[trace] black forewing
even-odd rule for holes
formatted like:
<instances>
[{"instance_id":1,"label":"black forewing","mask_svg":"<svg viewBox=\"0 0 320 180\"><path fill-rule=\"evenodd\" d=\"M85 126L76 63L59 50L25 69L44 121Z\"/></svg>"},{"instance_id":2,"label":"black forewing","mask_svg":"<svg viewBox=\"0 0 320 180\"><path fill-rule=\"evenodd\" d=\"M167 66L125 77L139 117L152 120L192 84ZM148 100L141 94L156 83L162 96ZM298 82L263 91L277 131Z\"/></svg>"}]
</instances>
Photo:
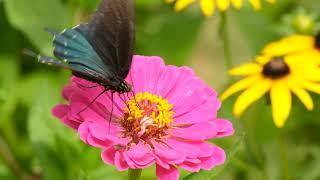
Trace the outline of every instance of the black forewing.
<instances>
[{"instance_id":1,"label":"black forewing","mask_svg":"<svg viewBox=\"0 0 320 180\"><path fill-rule=\"evenodd\" d=\"M87 29L85 33L86 38L103 61L111 70L114 75L113 79L114 78L123 80L127 75L129 71L131 65L133 53L135 37L134 6L134 0L102 0L96 12L93 16L90 22L86 25Z\"/></svg>"}]
</instances>

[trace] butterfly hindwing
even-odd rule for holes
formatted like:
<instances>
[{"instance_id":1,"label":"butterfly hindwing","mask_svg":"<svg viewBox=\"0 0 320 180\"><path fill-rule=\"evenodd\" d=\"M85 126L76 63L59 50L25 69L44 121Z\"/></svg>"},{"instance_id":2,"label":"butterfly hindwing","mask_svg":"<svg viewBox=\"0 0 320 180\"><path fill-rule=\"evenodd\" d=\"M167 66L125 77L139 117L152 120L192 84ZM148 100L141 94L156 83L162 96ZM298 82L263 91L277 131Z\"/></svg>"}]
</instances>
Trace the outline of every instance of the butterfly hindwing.
<instances>
[{"instance_id":1,"label":"butterfly hindwing","mask_svg":"<svg viewBox=\"0 0 320 180\"><path fill-rule=\"evenodd\" d=\"M79 76L88 80L99 83L108 83L108 76L111 76L109 68L101 59L90 44L86 39L82 33L76 30L78 26L71 29L67 29L60 33L55 33L54 31L50 31L54 36L53 42L54 46L54 55L58 58L66 63L69 69L71 69L75 75Z\"/></svg>"}]
</instances>

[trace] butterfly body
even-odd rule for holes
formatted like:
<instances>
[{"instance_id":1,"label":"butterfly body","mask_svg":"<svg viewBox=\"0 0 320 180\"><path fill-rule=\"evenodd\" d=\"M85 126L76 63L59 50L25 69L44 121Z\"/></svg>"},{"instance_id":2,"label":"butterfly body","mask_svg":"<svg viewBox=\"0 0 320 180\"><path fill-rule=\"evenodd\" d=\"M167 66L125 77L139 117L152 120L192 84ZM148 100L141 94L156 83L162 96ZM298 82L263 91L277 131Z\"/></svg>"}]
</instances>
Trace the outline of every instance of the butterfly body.
<instances>
[{"instance_id":1,"label":"butterfly body","mask_svg":"<svg viewBox=\"0 0 320 180\"><path fill-rule=\"evenodd\" d=\"M46 30L53 35L54 55L57 59L42 55L35 55L34 53L28 52L26 53L32 56L36 56L41 63L43 63L60 67L71 70L73 75L101 85L105 87L105 90L109 90L113 92L123 93L131 91L131 87L125 80L130 68L133 56L134 38L135 29L134 24L134 9L133 0L102 0L96 12L93 16L90 22L78 25L73 28L66 29L60 33L50 30Z\"/></svg>"}]
</instances>

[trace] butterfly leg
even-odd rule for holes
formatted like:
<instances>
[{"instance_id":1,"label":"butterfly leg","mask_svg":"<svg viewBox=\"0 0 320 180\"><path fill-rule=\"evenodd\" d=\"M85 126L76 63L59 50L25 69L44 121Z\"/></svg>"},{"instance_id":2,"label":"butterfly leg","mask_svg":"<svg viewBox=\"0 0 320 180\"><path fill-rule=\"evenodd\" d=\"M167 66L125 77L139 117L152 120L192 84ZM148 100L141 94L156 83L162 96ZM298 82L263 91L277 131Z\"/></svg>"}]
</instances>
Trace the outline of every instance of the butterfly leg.
<instances>
[{"instance_id":1,"label":"butterfly leg","mask_svg":"<svg viewBox=\"0 0 320 180\"><path fill-rule=\"evenodd\" d=\"M108 121L109 125L109 131L110 133L110 128L113 114L114 106L114 100L113 102L114 98L114 93L111 93L111 103L112 101L111 111L109 119L109 123Z\"/></svg>"},{"instance_id":2,"label":"butterfly leg","mask_svg":"<svg viewBox=\"0 0 320 180\"><path fill-rule=\"evenodd\" d=\"M78 115L83 112L91 106L99 97L107 91L107 89L105 89L95 97L86 107L77 113L77 115Z\"/></svg>"}]
</instances>

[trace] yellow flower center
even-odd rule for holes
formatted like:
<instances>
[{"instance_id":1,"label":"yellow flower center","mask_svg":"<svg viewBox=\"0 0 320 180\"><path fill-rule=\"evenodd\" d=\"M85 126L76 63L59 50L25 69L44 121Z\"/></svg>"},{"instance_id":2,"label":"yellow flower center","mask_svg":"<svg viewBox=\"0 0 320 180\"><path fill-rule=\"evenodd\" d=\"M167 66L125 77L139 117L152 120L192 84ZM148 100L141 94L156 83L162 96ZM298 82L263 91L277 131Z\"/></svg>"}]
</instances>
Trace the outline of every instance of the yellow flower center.
<instances>
[{"instance_id":1,"label":"yellow flower center","mask_svg":"<svg viewBox=\"0 0 320 180\"><path fill-rule=\"evenodd\" d=\"M174 112L172 111L173 105L168 102L168 100L164 99L160 96L154 95L145 91L144 93L138 93L127 102L127 106L124 110L124 116L121 120L121 124L124 129L123 135L126 137L131 137L135 143L141 139L147 142L151 139L157 139L159 140L167 134L166 131L170 128L170 124L173 122L173 118Z\"/></svg>"}]
</instances>

